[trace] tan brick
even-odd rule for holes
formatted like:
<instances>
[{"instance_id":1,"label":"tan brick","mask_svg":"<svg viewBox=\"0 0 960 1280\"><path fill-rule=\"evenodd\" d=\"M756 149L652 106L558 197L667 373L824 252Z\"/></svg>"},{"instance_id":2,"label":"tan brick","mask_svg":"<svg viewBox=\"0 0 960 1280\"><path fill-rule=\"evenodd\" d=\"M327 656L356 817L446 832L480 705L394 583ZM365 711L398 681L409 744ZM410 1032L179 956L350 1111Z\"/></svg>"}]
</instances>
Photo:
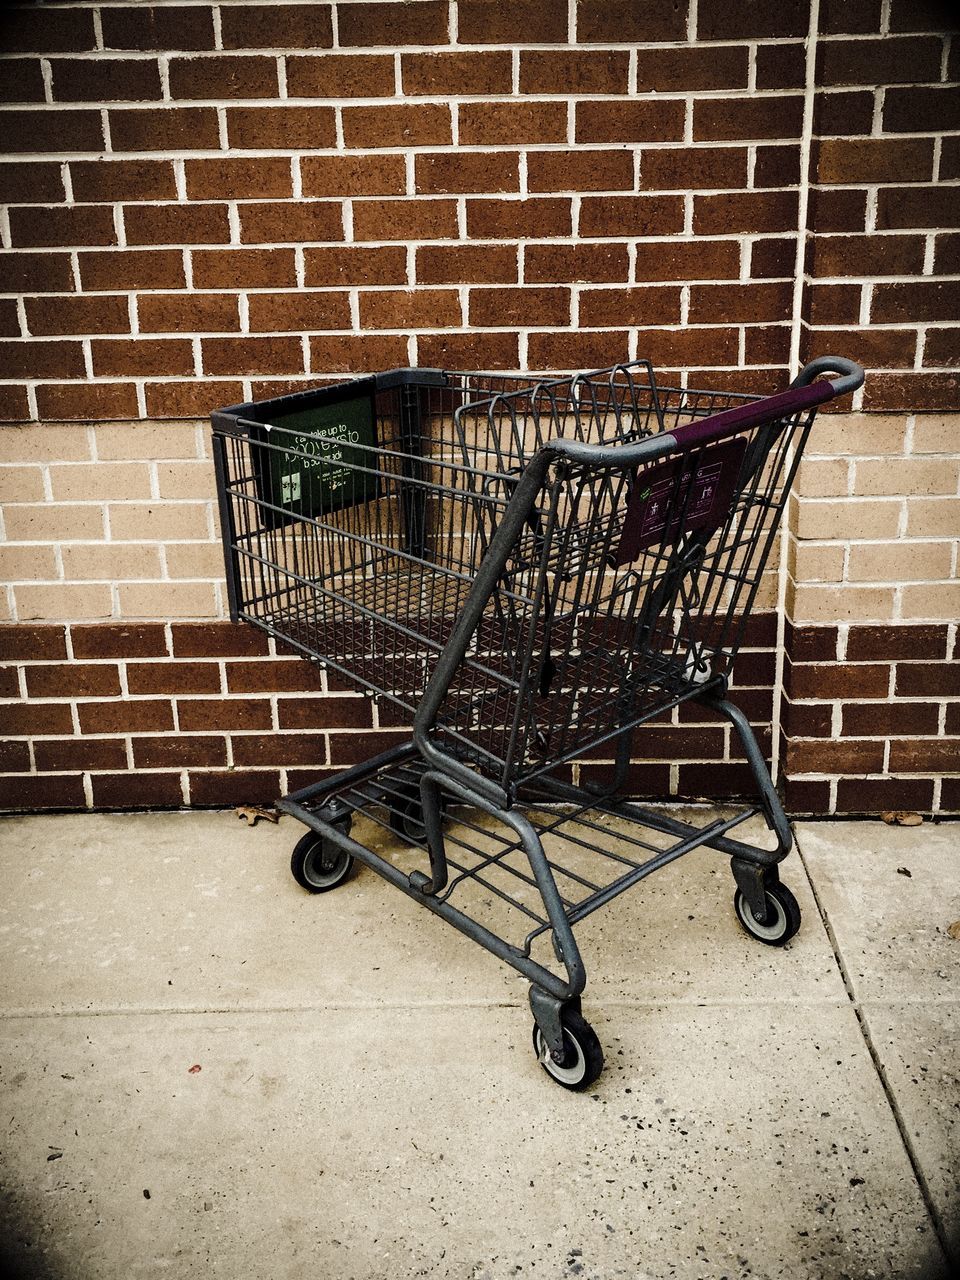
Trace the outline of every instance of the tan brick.
<instances>
[{"instance_id":1,"label":"tan brick","mask_svg":"<svg viewBox=\"0 0 960 1280\"><path fill-rule=\"evenodd\" d=\"M918 415L914 423L912 448L914 453L960 453L960 415L953 414L940 416L936 415Z\"/></svg>"},{"instance_id":2,"label":"tan brick","mask_svg":"<svg viewBox=\"0 0 960 1280\"><path fill-rule=\"evenodd\" d=\"M847 458L851 456L902 455L905 451L907 419L905 415L884 415L862 414L843 415L823 414L815 422L805 450L805 457L818 456Z\"/></svg>"},{"instance_id":3,"label":"tan brick","mask_svg":"<svg viewBox=\"0 0 960 1280\"><path fill-rule=\"evenodd\" d=\"M172 579L193 579L222 580L224 576L224 557L220 543L198 543L173 543L166 546L165 551L168 574Z\"/></svg>"},{"instance_id":4,"label":"tan brick","mask_svg":"<svg viewBox=\"0 0 960 1280\"><path fill-rule=\"evenodd\" d=\"M112 617L112 592L109 584L63 584L22 585L14 588L18 617L23 621L45 619L60 621L69 620L92 620Z\"/></svg>"},{"instance_id":5,"label":"tan brick","mask_svg":"<svg viewBox=\"0 0 960 1280\"><path fill-rule=\"evenodd\" d=\"M100 545L81 545L65 546L62 551L65 578L69 580L139 581L144 578L159 577L161 569L159 551L156 547L144 547L141 543L127 544L107 543Z\"/></svg>"},{"instance_id":6,"label":"tan brick","mask_svg":"<svg viewBox=\"0 0 960 1280\"><path fill-rule=\"evenodd\" d=\"M892 467L888 461L868 460L855 463L854 493L861 495L895 495L916 496L940 494L956 495L960 468L960 460L937 460L921 458L905 458Z\"/></svg>"},{"instance_id":7,"label":"tan brick","mask_svg":"<svg viewBox=\"0 0 960 1280\"><path fill-rule=\"evenodd\" d=\"M25 546L24 545L0 545L0 581L9 582L31 582L47 579L57 580L58 576L54 547L49 545Z\"/></svg>"},{"instance_id":8,"label":"tan brick","mask_svg":"<svg viewBox=\"0 0 960 1280\"><path fill-rule=\"evenodd\" d=\"M955 621L960 615L960 582L953 581L934 584L909 585L902 588L901 609L902 617L906 620L934 620Z\"/></svg>"},{"instance_id":9,"label":"tan brick","mask_svg":"<svg viewBox=\"0 0 960 1280\"><path fill-rule=\"evenodd\" d=\"M846 583L840 586L796 585L788 584L787 603L789 615L795 623L816 623L862 621L887 621L893 618L894 592L893 587L859 587Z\"/></svg>"},{"instance_id":10,"label":"tan brick","mask_svg":"<svg viewBox=\"0 0 960 1280\"><path fill-rule=\"evenodd\" d=\"M48 425L33 424L24 426L14 425L4 427L0 435L0 461L12 463L21 462L35 462L48 459L60 462L89 460L91 456L88 433L85 424L69 425Z\"/></svg>"},{"instance_id":11,"label":"tan brick","mask_svg":"<svg viewBox=\"0 0 960 1280\"><path fill-rule=\"evenodd\" d=\"M192 583L157 582L123 585L119 588L120 610L124 618L201 618L218 616L215 591L212 583Z\"/></svg>"},{"instance_id":12,"label":"tan brick","mask_svg":"<svg viewBox=\"0 0 960 1280\"><path fill-rule=\"evenodd\" d=\"M115 423L95 426L94 431L98 458L107 461L126 461L140 459L199 458L196 424L191 422L135 422L131 423Z\"/></svg>"},{"instance_id":13,"label":"tan brick","mask_svg":"<svg viewBox=\"0 0 960 1280\"><path fill-rule=\"evenodd\" d=\"M851 581L896 582L909 581L931 582L947 578L950 573L952 550L950 542L904 542L897 543L869 544L854 544L850 550L848 575Z\"/></svg>"},{"instance_id":14,"label":"tan brick","mask_svg":"<svg viewBox=\"0 0 960 1280\"><path fill-rule=\"evenodd\" d=\"M804 459L800 468L796 484L796 491L800 496L821 497L846 495L849 491L848 480L848 465L846 460L823 461Z\"/></svg>"},{"instance_id":15,"label":"tan brick","mask_svg":"<svg viewBox=\"0 0 960 1280\"><path fill-rule=\"evenodd\" d=\"M845 501L812 501L808 499L799 503L797 517L792 521L796 534L802 539L894 538L898 531L901 507L901 501L875 501L867 500Z\"/></svg>"},{"instance_id":16,"label":"tan brick","mask_svg":"<svg viewBox=\"0 0 960 1280\"><path fill-rule=\"evenodd\" d=\"M844 547L838 545L826 546L793 543L790 559L793 576L799 582L840 582L842 578L844 555Z\"/></svg>"},{"instance_id":17,"label":"tan brick","mask_svg":"<svg viewBox=\"0 0 960 1280\"><path fill-rule=\"evenodd\" d=\"M209 503L157 502L150 504L135 503L110 505L108 511L112 538L119 541L168 541L178 539L209 539Z\"/></svg>"},{"instance_id":18,"label":"tan brick","mask_svg":"<svg viewBox=\"0 0 960 1280\"><path fill-rule=\"evenodd\" d=\"M100 541L104 535L104 509L98 505L73 505L65 506L53 503L37 504L9 505L4 510L4 520L7 539L11 541L50 541L89 540Z\"/></svg>"},{"instance_id":19,"label":"tan brick","mask_svg":"<svg viewBox=\"0 0 960 1280\"><path fill-rule=\"evenodd\" d=\"M914 537L956 536L960 528L960 497L940 497L938 498L912 498L907 500L907 536Z\"/></svg>"},{"instance_id":20,"label":"tan brick","mask_svg":"<svg viewBox=\"0 0 960 1280\"><path fill-rule=\"evenodd\" d=\"M212 463L205 461L185 462L162 463L158 465L157 470L160 496L164 499L215 499L216 487Z\"/></svg>"},{"instance_id":21,"label":"tan brick","mask_svg":"<svg viewBox=\"0 0 960 1280\"><path fill-rule=\"evenodd\" d=\"M148 467L140 463L98 463L88 465L81 464L49 467L55 501L85 501L148 497L150 493L150 476Z\"/></svg>"},{"instance_id":22,"label":"tan brick","mask_svg":"<svg viewBox=\"0 0 960 1280\"><path fill-rule=\"evenodd\" d=\"M40 466L0 466L0 502L26 502L43 501L44 493L43 475Z\"/></svg>"}]
</instances>

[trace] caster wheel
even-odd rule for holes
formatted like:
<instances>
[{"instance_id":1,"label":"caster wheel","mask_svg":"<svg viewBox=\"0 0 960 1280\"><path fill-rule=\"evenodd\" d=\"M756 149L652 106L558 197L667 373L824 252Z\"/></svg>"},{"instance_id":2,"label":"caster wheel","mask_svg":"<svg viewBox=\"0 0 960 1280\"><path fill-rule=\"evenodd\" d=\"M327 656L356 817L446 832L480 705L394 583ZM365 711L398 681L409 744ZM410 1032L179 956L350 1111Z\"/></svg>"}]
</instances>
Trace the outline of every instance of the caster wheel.
<instances>
[{"instance_id":1,"label":"caster wheel","mask_svg":"<svg viewBox=\"0 0 960 1280\"><path fill-rule=\"evenodd\" d=\"M387 800L389 807L389 821L391 829L410 844L426 845L426 832L419 783L414 781L402 781L393 786ZM445 815L444 798L441 794L441 821Z\"/></svg>"},{"instance_id":2,"label":"caster wheel","mask_svg":"<svg viewBox=\"0 0 960 1280\"><path fill-rule=\"evenodd\" d=\"M601 1074L604 1060L602 1048L593 1029L579 1013L573 1010L565 1010L561 1016L566 1057L566 1063L562 1066L555 1062L538 1025L534 1023L533 1034L533 1047L540 1065L553 1080L564 1088L574 1091L582 1091L594 1083Z\"/></svg>"},{"instance_id":3,"label":"caster wheel","mask_svg":"<svg viewBox=\"0 0 960 1280\"><path fill-rule=\"evenodd\" d=\"M735 891L734 908L738 919L744 929L752 937L768 946L783 946L797 933L801 922L800 909L791 891L778 882L765 888L769 919L765 924L758 922L740 890Z\"/></svg>"},{"instance_id":4,"label":"caster wheel","mask_svg":"<svg viewBox=\"0 0 960 1280\"><path fill-rule=\"evenodd\" d=\"M310 829L296 844L291 857L291 871L294 878L301 887L312 893L326 892L342 884L351 874L355 862L352 856L334 846L317 833ZM346 835L349 831L349 821L337 825Z\"/></svg>"}]
</instances>

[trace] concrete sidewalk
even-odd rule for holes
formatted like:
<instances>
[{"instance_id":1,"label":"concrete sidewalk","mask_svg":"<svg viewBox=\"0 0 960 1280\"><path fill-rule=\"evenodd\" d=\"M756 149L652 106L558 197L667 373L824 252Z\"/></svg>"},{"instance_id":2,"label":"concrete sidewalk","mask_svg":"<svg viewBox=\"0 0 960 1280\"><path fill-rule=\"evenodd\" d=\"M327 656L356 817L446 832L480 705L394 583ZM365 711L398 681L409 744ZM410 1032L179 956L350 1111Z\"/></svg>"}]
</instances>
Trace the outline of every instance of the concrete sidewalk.
<instances>
[{"instance_id":1,"label":"concrete sidewalk","mask_svg":"<svg viewBox=\"0 0 960 1280\"><path fill-rule=\"evenodd\" d=\"M590 979L583 1006L606 1051L606 1071L587 1095L570 1094L550 1083L532 1056L526 982L364 869L335 893L311 898L292 882L287 862L300 828L290 820L249 829L230 812L9 818L0 825L0 1124L0 1260L4 1275L106 1280L159 1276L397 1280L402 1277L765 1278L945 1277L960 1261L960 945L946 930L960 915L960 825L889 828L878 822L797 825L798 848L782 869L805 914L800 934L782 951L744 937L732 913L733 882L725 859L702 850L670 866L586 921L579 932Z\"/></svg>"}]
</instances>

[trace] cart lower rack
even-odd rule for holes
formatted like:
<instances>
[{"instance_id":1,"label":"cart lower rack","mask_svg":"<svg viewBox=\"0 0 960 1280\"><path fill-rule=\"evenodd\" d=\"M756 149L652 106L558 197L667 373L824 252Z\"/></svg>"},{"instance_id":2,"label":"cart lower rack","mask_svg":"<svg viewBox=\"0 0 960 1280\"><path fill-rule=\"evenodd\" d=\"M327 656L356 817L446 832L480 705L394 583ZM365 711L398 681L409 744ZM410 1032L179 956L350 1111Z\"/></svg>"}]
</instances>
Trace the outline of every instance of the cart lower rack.
<instances>
[{"instance_id":1,"label":"cart lower rack","mask_svg":"<svg viewBox=\"0 0 960 1280\"><path fill-rule=\"evenodd\" d=\"M318 894L344 883L358 860L529 978L536 1057L553 1080L570 1089L587 1088L602 1071L603 1052L579 1005L587 977L574 932L576 924L651 873L698 847L712 848L731 859L737 917L750 936L782 946L800 927L800 910L776 869L791 847L789 827L750 724L726 694L745 623L757 597L787 495L818 405L861 386L863 370L838 356L810 363L786 392L764 398L660 386L645 360L594 373L540 379L409 369L216 412L213 438L231 617L249 622L403 709L412 722L412 737L400 746L279 801L309 828L292 853L292 874L303 888ZM757 803L701 826L622 799L635 727L690 699L731 723L756 782ZM604 791L579 785L578 761L606 746L616 761ZM736 828L760 813L775 837L769 850L748 842ZM377 828L392 836L386 854Z\"/></svg>"}]
</instances>

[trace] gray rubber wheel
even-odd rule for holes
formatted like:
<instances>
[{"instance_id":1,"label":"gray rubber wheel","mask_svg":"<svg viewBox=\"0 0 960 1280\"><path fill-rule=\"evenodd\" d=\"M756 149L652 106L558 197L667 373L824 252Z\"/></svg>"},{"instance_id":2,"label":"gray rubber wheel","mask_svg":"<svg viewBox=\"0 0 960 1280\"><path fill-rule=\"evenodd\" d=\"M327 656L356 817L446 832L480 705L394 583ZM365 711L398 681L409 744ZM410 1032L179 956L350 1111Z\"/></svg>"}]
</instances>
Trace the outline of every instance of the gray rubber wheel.
<instances>
[{"instance_id":1,"label":"gray rubber wheel","mask_svg":"<svg viewBox=\"0 0 960 1280\"><path fill-rule=\"evenodd\" d=\"M291 871L294 878L301 887L312 893L327 892L339 886L351 875L354 863L353 856L335 847L321 835L310 829L298 842L291 855ZM349 821L339 825L346 835L349 831Z\"/></svg>"},{"instance_id":2,"label":"gray rubber wheel","mask_svg":"<svg viewBox=\"0 0 960 1280\"><path fill-rule=\"evenodd\" d=\"M426 845L426 834L420 788L417 782L402 782L395 786L387 799L389 810L389 822L392 830L410 844ZM441 792L440 805L441 821L445 819L446 798Z\"/></svg>"},{"instance_id":3,"label":"gray rubber wheel","mask_svg":"<svg viewBox=\"0 0 960 1280\"><path fill-rule=\"evenodd\" d=\"M735 892L734 909L740 924L751 937L768 946L783 946L798 932L801 921L800 908L790 890L778 882L766 887L765 891L769 918L767 923L761 923L755 919L753 912L739 889Z\"/></svg>"},{"instance_id":4,"label":"gray rubber wheel","mask_svg":"<svg viewBox=\"0 0 960 1280\"><path fill-rule=\"evenodd\" d=\"M566 1063L562 1066L554 1061L539 1026L535 1022L533 1030L533 1045L535 1054L540 1064L553 1081L568 1090L583 1091L595 1082L602 1072L604 1061L602 1047L593 1029L580 1013L573 1010L564 1010L561 1017L566 1055Z\"/></svg>"}]
</instances>

